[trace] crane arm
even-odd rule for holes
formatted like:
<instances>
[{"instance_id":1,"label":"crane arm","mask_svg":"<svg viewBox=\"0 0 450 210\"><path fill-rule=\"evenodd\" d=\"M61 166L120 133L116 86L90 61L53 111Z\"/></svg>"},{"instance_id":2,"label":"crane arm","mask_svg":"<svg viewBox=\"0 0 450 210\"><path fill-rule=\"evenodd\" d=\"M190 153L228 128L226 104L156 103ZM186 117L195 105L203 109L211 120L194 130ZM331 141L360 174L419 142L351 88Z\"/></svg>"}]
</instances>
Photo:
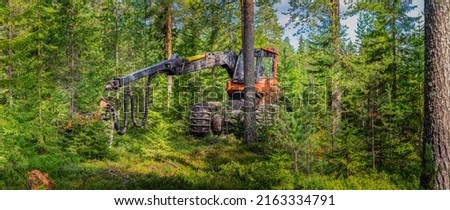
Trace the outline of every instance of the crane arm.
<instances>
[{"instance_id":1,"label":"crane arm","mask_svg":"<svg viewBox=\"0 0 450 210\"><path fill-rule=\"evenodd\" d=\"M176 55L171 58L142 69L136 71L110 81L105 85L105 90L116 90L144 77L150 77L155 74L160 73L164 73L168 75L179 75L201 70L210 68L220 66L225 69L231 78L234 73L234 67L238 56L234 53L229 51L209 53L198 55L186 58L182 58Z\"/></svg>"},{"instance_id":2,"label":"crane arm","mask_svg":"<svg viewBox=\"0 0 450 210\"><path fill-rule=\"evenodd\" d=\"M123 113L124 123L122 127L121 127L119 119L114 106L110 102L106 108L105 119L112 118L114 122L114 127L118 134L122 135L126 133L128 126L128 112L130 107L130 111L133 124L137 127L145 126L148 113L148 104L150 88L149 88L152 80L157 73L164 73L168 75L180 75L213 67L220 66L226 70L231 78L232 78L234 74L236 61L238 56L232 52L226 51L225 52L209 53L199 55L186 58L182 58L178 56L174 56L170 59L160 62L148 67L136 71L115 79L109 81L104 88L105 91L118 90L122 87L128 86L133 82L142 78L147 77L147 79L144 96L144 110L142 119L139 122L136 118L136 110L135 103L136 100L131 91L127 90L124 91L123 102L123 107L124 115Z\"/></svg>"}]
</instances>

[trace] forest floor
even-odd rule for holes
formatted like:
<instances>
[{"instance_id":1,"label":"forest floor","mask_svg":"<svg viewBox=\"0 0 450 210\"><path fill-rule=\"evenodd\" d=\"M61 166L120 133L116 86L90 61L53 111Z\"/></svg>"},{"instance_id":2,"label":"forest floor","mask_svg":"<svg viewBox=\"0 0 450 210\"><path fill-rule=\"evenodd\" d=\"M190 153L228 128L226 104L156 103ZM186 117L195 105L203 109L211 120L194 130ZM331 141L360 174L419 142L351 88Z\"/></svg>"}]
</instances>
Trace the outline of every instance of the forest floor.
<instances>
[{"instance_id":1,"label":"forest floor","mask_svg":"<svg viewBox=\"0 0 450 210\"><path fill-rule=\"evenodd\" d=\"M240 142L233 138L222 137L218 138L210 137L205 139L185 138L180 136L177 138L172 138L155 142L151 141L138 146L114 148L113 150L117 156L111 160L94 160L86 161L74 167L68 168L81 176L61 180L61 187L68 188L95 189L190 189L221 188L226 187L214 185L210 172L215 171L223 164L234 162L248 165L265 157L240 144Z\"/></svg>"},{"instance_id":2,"label":"forest floor","mask_svg":"<svg viewBox=\"0 0 450 210\"><path fill-rule=\"evenodd\" d=\"M283 186L283 180L277 180L281 183L255 183L263 177L252 177L258 175L253 173L261 173L256 169L261 169L265 166L272 166L275 171L284 170L274 164L270 164L270 151L260 143L250 146L245 146L233 136L207 137L202 139L191 137L178 136L178 138L156 139L136 144L126 145L110 148L114 157L102 160L96 160L74 161L70 163L69 159L63 159L55 164L54 158L42 156L38 158L43 170L47 169L50 178L54 180L56 189L229 189L266 188L273 184L275 188L290 189L294 186ZM290 183L293 177L286 177ZM45 164L46 159L52 163ZM51 168L44 166L52 164Z\"/></svg>"},{"instance_id":3,"label":"forest floor","mask_svg":"<svg viewBox=\"0 0 450 210\"><path fill-rule=\"evenodd\" d=\"M125 142L116 142L109 150L108 157L101 159L79 159L75 156L73 157L61 155L38 155L29 160L29 170L36 169L48 174L48 176L55 184L53 189L398 189L399 187L391 181L388 175L381 173L368 174L348 177L344 178L331 175L309 174L294 171L291 155L285 151L273 147L267 142L258 142L250 145L246 145L232 135L215 137L196 138L189 135L181 122L171 123L158 123L153 130L131 132Z\"/></svg>"},{"instance_id":4,"label":"forest floor","mask_svg":"<svg viewBox=\"0 0 450 210\"><path fill-rule=\"evenodd\" d=\"M54 153L48 152L41 154L28 155L20 160L16 159L16 163L10 163L18 170L6 170L0 185L0 189L27 189L27 173L34 170L38 170L47 175L53 184L52 189L73 189L77 190L88 189L130 189L134 190L143 189L253 189L314 189L409 189L414 188L415 184L407 186L392 179L390 175L378 172L372 172L344 177L332 173L326 174L318 172L308 174L305 169L300 167L298 173L294 169L294 164L292 154L279 146L275 145L271 142L262 141L247 145L234 135L208 136L204 138L197 138L190 135L184 121L153 120L147 128L141 129L132 129L124 136L115 136L111 147L102 147L107 152L100 158L87 158L81 153L69 148ZM81 142L93 141L89 133L83 132L81 136ZM83 144L77 147L92 148L96 145Z\"/></svg>"}]
</instances>

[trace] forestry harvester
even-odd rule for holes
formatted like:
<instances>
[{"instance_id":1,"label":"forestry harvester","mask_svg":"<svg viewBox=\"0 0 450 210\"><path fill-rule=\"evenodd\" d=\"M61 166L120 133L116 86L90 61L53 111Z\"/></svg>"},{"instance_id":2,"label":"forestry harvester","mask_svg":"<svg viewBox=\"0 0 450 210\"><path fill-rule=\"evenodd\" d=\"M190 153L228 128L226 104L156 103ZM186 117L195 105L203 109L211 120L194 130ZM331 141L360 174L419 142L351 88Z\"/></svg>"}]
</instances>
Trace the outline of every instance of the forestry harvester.
<instances>
[{"instance_id":1,"label":"forestry harvester","mask_svg":"<svg viewBox=\"0 0 450 210\"><path fill-rule=\"evenodd\" d=\"M226 84L226 89L228 96L228 101L222 105L224 103L216 101L194 104L190 110L189 119L189 124L190 132L196 136L204 136L210 134L214 134L231 133L236 131L242 117L244 94L244 74L243 55L242 50L238 55L229 51L202 54L186 58L175 56L146 68L136 71L110 81L106 84L105 91L117 91L124 87L123 104L123 116L124 118L122 127L114 106L110 103L106 108L106 116L114 121L114 129L121 135L127 132L128 124L128 114L131 114L131 118L134 126L141 127L145 125L148 113L148 106L150 87L152 80L157 74L176 75L180 75L215 67L221 67L226 70L230 78ZM272 48L255 49L254 55L255 57L255 82L254 86L257 100L256 105L257 124L266 123L273 120L273 114L279 109L277 104L285 99L284 98L278 85L277 74L277 68L278 54L276 50ZM133 82L146 77L147 79L144 94L143 114L140 122L136 118L136 100L131 91L127 89Z\"/></svg>"}]
</instances>

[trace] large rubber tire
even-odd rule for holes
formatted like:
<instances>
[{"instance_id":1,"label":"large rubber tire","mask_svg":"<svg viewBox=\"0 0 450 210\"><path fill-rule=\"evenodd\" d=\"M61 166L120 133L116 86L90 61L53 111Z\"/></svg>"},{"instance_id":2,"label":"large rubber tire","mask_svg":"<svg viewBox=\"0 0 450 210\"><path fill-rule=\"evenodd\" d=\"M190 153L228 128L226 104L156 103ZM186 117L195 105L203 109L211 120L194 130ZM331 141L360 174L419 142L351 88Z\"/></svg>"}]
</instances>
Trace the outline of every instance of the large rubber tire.
<instances>
[{"instance_id":1,"label":"large rubber tire","mask_svg":"<svg viewBox=\"0 0 450 210\"><path fill-rule=\"evenodd\" d=\"M217 128L213 128L213 122L215 122L214 124L220 126L219 123L221 123L219 118L218 118L221 106L219 102L208 102L204 103L195 104L192 108L189 117L189 123L190 131L194 136L199 137L203 137L212 134L220 134L221 131Z\"/></svg>"},{"instance_id":2,"label":"large rubber tire","mask_svg":"<svg viewBox=\"0 0 450 210\"><path fill-rule=\"evenodd\" d=\"M204 137L208 135L219 135L223 133L228 134L233 134L239 135L242 131L243 114L241 110L227 110L224 114L221 104L218 102L207 102L203 103L195 104L191 109L189 117L189 122L190 132L197 137ZM278 105L272 104L258 106L256 112L256 121L258 129L260 130L272 125L278 118L278 113L279 109Z\"/></svg>"}]
</instances>

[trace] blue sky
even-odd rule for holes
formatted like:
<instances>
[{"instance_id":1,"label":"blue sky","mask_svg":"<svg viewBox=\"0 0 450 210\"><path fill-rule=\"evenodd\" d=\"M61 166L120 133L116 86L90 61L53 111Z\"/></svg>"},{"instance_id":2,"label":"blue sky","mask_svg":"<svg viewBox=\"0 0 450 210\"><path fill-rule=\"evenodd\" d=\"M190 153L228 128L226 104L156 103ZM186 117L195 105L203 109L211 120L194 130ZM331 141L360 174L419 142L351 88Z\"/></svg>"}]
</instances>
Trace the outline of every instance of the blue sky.
<instances>
[{"instance_id":1,"label":"blue sky","mask_svg":"<svg viewBox=\"0 0 450 210\"><path fill-rule=\"evenodd\" d=\"M281 0L281 3L276 4L275 7L277 10L277 17L278 15L280 25L285 26L289 19L289 15L283 15L282 12L287 12L289 5L288 0ZM348 32L349 38L353 41L355 41L355 31L357 23L357 15L341 20L341 24L348 27ZM298 44L298 37L293 36L297 29L290 27L284 28L284 36L288 36L293 47L297 48ZM417 6L414 10L409 13L410 16L418 16L422 13L424 5L424 0L412 0L412 4ZM348 8L349 5L344 2L351 2L352 0L340 0L341 9L341 13L345 12Z\"/></svg>"}]
</instances>

